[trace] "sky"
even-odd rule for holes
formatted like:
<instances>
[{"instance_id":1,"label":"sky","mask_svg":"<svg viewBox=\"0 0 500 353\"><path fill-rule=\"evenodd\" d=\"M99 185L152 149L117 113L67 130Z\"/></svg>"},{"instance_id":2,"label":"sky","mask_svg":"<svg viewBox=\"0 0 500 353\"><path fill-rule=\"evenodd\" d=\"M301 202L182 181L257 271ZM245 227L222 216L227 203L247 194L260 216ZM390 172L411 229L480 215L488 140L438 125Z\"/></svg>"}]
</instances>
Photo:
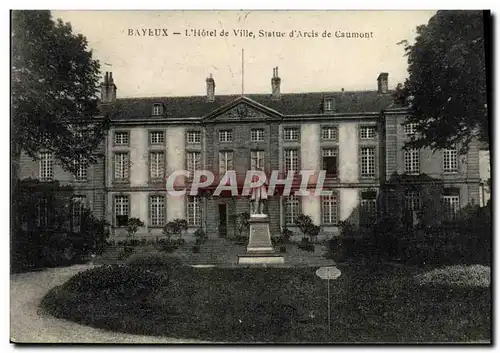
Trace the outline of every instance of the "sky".
<instances>
[{"instance_id":1,"label":"sky","mask_svg":"<svg viewBox=\"0 0 500 353\"><path fill-rule=\"evenodd\" d=\"M112 71L118 98L135 97L202 95L206 93L205 79L212 73L216 84L216 94L240 94L242 90L242 76L244 77L243 93L270 93L273 68L278 66L282 93L351 90L376 90L376 80L380 72L389 72L389 87L393 88L407 77L407 63L402 45L396 45L402 40L414 41L417 25L426 24L436 11L186 11L59 11L52 11L53 17L71 23L74 32L84 34L95 57L101 62L101 72ZM368 33L368 38L337 38L335 34L342 32ZM284 37L259 37L259 31L283 33ZM234 30L245 30L253 33L255 37L238 37ZM193 32L204 31L215 36L195 37ZM312 36L297 37L298 31ZM149 36L149 29L158 35ZM330 34L331 38L323 37L323 33ZM242 61L245 69L242 75ZM221 36L222 30L228 34ZM294 31L294 38L289 36Z\"/></svg>"}]
</instances>

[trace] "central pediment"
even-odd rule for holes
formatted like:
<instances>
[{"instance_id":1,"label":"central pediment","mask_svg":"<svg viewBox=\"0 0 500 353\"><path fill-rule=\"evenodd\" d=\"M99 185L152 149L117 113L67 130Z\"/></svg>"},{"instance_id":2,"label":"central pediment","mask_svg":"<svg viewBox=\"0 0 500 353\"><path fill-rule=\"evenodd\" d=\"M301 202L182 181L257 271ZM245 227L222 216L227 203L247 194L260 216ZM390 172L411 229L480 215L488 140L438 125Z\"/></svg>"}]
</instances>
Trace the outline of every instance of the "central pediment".
<instances>
[{"instance_id":1,"label":"central pediment","mask_svg":"<svg viewBox=\"0 0 500 353\"><path fill-rule=\"evenodd\" d=\"M253 100L243 96L215 110L203 117L203 121L206 123L215 122L232 122L239 121L243 122L252 121L260 121L279 120L282 118L282 114Z\"/></svg>"}]
</instances>

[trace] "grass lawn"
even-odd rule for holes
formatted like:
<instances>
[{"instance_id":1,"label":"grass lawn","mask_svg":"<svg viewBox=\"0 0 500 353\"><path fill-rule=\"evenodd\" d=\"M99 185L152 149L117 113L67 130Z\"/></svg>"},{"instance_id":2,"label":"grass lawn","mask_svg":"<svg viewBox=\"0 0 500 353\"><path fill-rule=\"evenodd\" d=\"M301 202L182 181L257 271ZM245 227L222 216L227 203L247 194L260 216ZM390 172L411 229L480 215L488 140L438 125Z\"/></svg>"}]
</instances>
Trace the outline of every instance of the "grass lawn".
<instances>
[{"instance_id":1,"label":"grass lawn","mask_svg":"<svg viewBox=\"0 0 500 353\"><path fill-rule=\"evenodd\" d=\"M42 302L42 306L55 316L102 328L129 333L197 339L219 342L393 342L464 342L490 339L490 288L435 285L419 285L414 279L414 275L423 271L405 267L382 266L368 268L359 266L338 266L343 273L338 279L330 282L332 327L329 333L327 323L327 282L315 276L315 268L197 268L181 267L168 271L151 269L146 275L166 275L153 286L141 286L140 274L133 273L122 282L100 287L104 268L97 268L83 274L91 282L78 286L75 279L49 292Z\"/></svg>"}]
</instances>

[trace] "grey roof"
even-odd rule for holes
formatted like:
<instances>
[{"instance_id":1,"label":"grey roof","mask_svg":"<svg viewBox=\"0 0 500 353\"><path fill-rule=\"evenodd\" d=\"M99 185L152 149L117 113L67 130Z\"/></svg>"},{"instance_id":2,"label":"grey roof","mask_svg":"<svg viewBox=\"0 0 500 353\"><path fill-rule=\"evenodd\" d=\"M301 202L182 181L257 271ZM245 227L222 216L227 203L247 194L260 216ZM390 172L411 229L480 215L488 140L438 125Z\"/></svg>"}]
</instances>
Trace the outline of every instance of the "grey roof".
<instances>
[{"instance_id":1,"label":"grey roof","mask_svg":"<svg viewBox=\"0 0 500 353\"><path fill-rule=\"evenodd\" d=\"M302 93L291 93L281 94L280 99L273 99L270 94L247 94L246 97L276 111L285 116L295 115L318 114L323 113L323 102L326 97L335 99L333 113L378 113L385 109L400 107L395 104L391 92L382 95L376 91L350 91L348 92L324 92ZM114 109L117 114L113 116L113 120L142 119L151 119L153 104L160 103L164 105L164 118L181 119L186 118L203 117L239 98L242 95L216 95L214 102L208 102L205 96L154 97L128 98L117 99Z\"/></svg>"}]
</instances>

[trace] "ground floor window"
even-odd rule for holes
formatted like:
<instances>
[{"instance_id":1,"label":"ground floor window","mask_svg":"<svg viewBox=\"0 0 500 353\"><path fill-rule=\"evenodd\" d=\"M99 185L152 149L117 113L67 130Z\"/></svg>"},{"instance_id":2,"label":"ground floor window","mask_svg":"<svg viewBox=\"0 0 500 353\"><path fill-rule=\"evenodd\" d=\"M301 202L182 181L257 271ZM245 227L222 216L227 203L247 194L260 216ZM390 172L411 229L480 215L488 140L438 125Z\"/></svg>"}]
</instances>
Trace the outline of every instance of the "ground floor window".
<instances>
[{"instance_id":1,"label":"ground floor window","mask_svg":"<svg viewBox=\"0 0 500 353\"><path fill-rule=\"evenodd\" d=\"M129 197L126 195L119 195L115 196L115 225L119 227L123 227L127 226L128 221L129 217Z\"/></svg>"},{"instance_id":2,"label":"ground floor window","mask_svg":"<svg viewBox=\"0 0 500 353\"><path fill-rule=\"evenodd\" d=\"M328 196L322 196L321 203L322 201L322 220L323 224L338 224L338 203L336 193Z\"/></svg>"},{"instance_id":3,"label":"ground floor window","mask_svg":"<svg viewBox=\"0 0 500 353\"><path fill-rule=\"evenodd\" d=\"M459 195L442 195L441 198L441 202L443 209L444 220L451 221L456 220L460 207L460 199Z\"/></svg>"},{"instance_id":4,"label":"ground floor window","mask_svg":"<svg viewBox=\"0 0 500 353\"><path fill-rule=\"evenodd\" d=\"M49 199L45 196L41 196L38 200L36 207L36 222L37 226L41 228L45 228L49 227L50 221L50 216Z\"/></svg>"},{"instance_id":5,"label":"ground floor window","mask_svg":"<svg viewBox=\"0 0 500 353\"><path fill-rule=\"evenodd\" d=\"M285 198L283 204L284 204L285 214L285 224L295 224L295 220L299 214L300 212L300 202L299 198L295 195L291 195L291 196Z\"/></svg>"},{"instance_id":6,"label":"ground floor window","mask_svg":"<svg viewBox=\"0 0 500 353\"><path fill-rule=\"evenodd\" d=\"M74 232L79 232L82 222L82 218L84 213L86 202L86 197L84 196L75 196L72 198L71 207L72 208L71 212L72 228Z\"/></svg>"},{"instance_id":7,"label":"ground floor window","mask_svg":"<svg viewBox=\"0 0 500 353\"><path fill-rule=\"evenodd\" d=\"M150 196L150 226L157 227L165 225L165 200L164 196L158 195Z\"/></svg>"},{"instance_id":8,"label":"ground floor window","mask_svg":"<svg viewBox=\"0 0 500 353\"><path fill-rule=\"evenodd\" d=\"M369 225L374 224L376 220L377 212L376 191L366 191L361 193L360 211L360 224L365 225Z\"/></svg>"},{"instance_id":9,"label":"ground floor window","mask_svg":"<svg viewBox=\"0 0 500 353\"><path fill-rule=\"evenodd\" d=\"M191 226L201 226L201 197L189 196L187 202L187 211L188 225Z\"/></svg>"}]
</instances>

